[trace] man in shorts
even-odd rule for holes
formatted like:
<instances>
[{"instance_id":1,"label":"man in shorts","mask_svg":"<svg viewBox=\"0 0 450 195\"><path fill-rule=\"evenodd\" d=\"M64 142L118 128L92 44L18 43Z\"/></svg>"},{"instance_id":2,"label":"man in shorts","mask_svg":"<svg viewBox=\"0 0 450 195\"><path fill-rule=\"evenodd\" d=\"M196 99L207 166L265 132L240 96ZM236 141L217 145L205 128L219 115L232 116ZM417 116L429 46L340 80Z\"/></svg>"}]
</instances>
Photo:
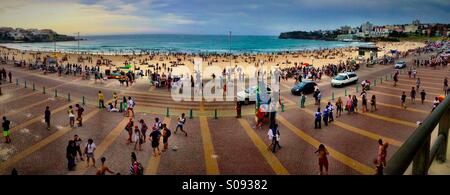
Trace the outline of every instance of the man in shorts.
<instances>
[{"instance_id":1,"label":"man in shorts","mask_svg":"<svg viewBox=\"0 0 450 195\"><path fill-rule=\"evenodd\" d=\"M10 121L4 116L3 115L3 120L2 124L3 130L3 135L5 138L5 143L11 143L10 133L9 129L10 131Z\"/></svg>"},{"instance_id":2,"label":"man in shorts","mask_svg":"<svg viewBox=\"0 0 450 195\"><path fill-rule=\"evenodd\" d=\"M157 130L153 130L151 134L150 132L151 143L153 151L153 156L157 157L156 156L161 154L160 150L159 149L159 144L161 133L159 130L160 129L155 129ZM155 152L157 151L158 153Z\"/></svg>"}]
</instances>

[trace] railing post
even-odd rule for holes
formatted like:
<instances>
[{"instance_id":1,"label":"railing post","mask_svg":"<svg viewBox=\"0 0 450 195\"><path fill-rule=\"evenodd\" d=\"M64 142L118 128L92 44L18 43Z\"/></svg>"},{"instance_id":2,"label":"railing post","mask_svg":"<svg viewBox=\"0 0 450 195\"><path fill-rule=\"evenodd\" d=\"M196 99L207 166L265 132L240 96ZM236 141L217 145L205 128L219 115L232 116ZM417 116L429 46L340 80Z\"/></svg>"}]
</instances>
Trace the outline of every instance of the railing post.
<instances>
[{"instance_id":1,"label":"railing post","mask_svg":"<svg viewBox=\"0 0 450 195\"><path fill-rule=\"evenodd\" d=\"M445 112L443 116L441 118L439 124L439 130L438 135L444 135L444 139L442 143L437 152L436 159L438 161L442 163L446 161L447 150L448 138L449 129L450 123L450 116L449 112Z\"/></svg>"},{"instance_id":2,"label":"railing post","mask_svg":"<svg viewBox=\"0 0 450 195\"><path fill-rule=\"evenodd\" d=\"M189 114L189 118L192 119L193 117L193 109L191 107Z\"/></svg>"},{"instance_id":3,"label":"railing post","mask_svg":"<svg viewBox=\"0 0 450 195\"><path fill-rule=\"evenodd\" d=\"M356 93L360 92L359 91L359 85L356 85L355 89L356 87Z\"/></svg>"},{"instance_id":4,"label":"railing post","mask_svg":"<svg viewBox=\"0 0 450 195\"><path fill-rule=\"evenodd\" d=\"M20 80L16 79L16 85L19 85L19 81Z\"/></svg>"},{"instance_id":5,"label":"railing post","mask_svg":"<svg viewBox=\"0 0 450 195\"><path fill-rule=\"evenodd\" d=\"M386 74L385 76L385 80L387 81L388 80L388 76Z\"/></svg>"},{"instance_id":6,"label":"railing post","mask_svg":"<svg viewBox=\"0 0 450 195\"><path fill-rule=\"evenodd\" d=\"M378 85L377 84L377 80L375 78L374 80L374 86Z\"/></svg>"},{"instance_id":7,"label":"railing post","mask_svg":"<svg viewBox=\"0 0 450 195\"><path fill-rule=\"evenodd\" d=\"M4 94L2 94L1 86L0 89L0 96Z\"/></svg>"},{"instance_id":8,"label":"railing post","mask_svg":"<svg viewBox=\"0 0 450 195\"><path fill-rule=\"evenodd\" d=\"M412 175L427 175L428 169L428 165L430 153L430 145L431 135L428 135L423 145L422 145L417 153L414 158L413 162L412 171Z\"/></svg>"},{"instance_id":9,"label":"railing post","mask_svg":"<svg viewBox=\"0 0 450 195\"><path fill-rule=\"evenodd\" d=\"M43 88L43 94L46 94L45 87L44 85Z\"/></svg>"},{"instance_id":10,"label":"railing post","mask_svg":"<svg viewBox=\"0 0 450 195\"><path fill-rule=\"evenodd\" d=\"M169 107L167 107L166 112L166 117L169 117L170 116L169 111Z\"/></svg>"},{"instance_id":11,"label":"railing post","mask_svg":"<svg viewBox=\"0 0 450 195\"><path fill-rule=\"evenodd\" d=\"M218 113L217 115L217 109L215 109L214 115L214 119L218 119L218 115L217 117Z\"/></svg>"},{"instance_id":12,"label":"railing post","mask_svg":"<svg viewBox=\"0 0 450 195\"><path fill-rule=\"evenodd\" d=\"M334 102L335 98L335 95L333 91L332 94L332 98L331 98Z\"/></svg>"},{"instance_id":13,"label":"railing post","mask_svg":"<svg viewBox=\"0 0 450 195\"><path fill-rule=\"evenodd\" d=\"M68 101L71 101L70 91L68 94Z\"/></svg>"},{"instance_id":14,"label":"railing post","mask_svg":"<svg viewBox=\"0 0 450 195\"><path fill-rule=\"evenodd\" d=\"M384 83L383 82L383 78L381 76L380 80L380 84Z\"/></svg>"},{"instance_id":15,"label":"railing post","mask_svg":"<svg viewBox=\"0 0 450 195\"><path fill-rule=\"evenodd\" d=\"M32 88L33 86L33 91L37 90L36 89L35 86L35 83L33 83Z\"/></svg>"},{"instance_id":16,"label":"railing post","mask_svg":"<svg viewBox=\"0 0 450 195\"><path fill-rule=\"evenodd\" d=\"M345 93L344 93L346 97L347 95L347 89L345 89Z\"/></svg>"},{"instance_id":17,"label":"railing post","mask_svg":"<svg viewBox=\"0 0 450 195\"><path fill-rule=\"evenodd\" d=\"M281 105L281 111L284 112L285 110L285 106L283 102Z\"/></svg>"},{"instance_id":18,"label":"railing post","mask_svg":"<svg viewBox=\"0 0 450 195\"><path fill-rule=\"evenodd\" d=\"M57 89L55 89L54 94L55 97L57 97Z\"/></svg>"},{"instance_id":19,"label":"railing post","mask_svg":"<svg viewBox=\"0 0 450 195\"><path fill-rule=\"evenodd\" d=\"M27 83L28 82L24 81L24 88L27 88Z\"/></svg>"},{"instance_id":20,"label":"railing post","mask_svg":"<svg viewBox=\"0 0 450 195\"><path fill-rule=\"evenodd\" d=\"M82 105L85 105L85 96L83 96L82 99ZM122 104L122 103L121 102L121 104Z\"/></svg>"}]
</instances>

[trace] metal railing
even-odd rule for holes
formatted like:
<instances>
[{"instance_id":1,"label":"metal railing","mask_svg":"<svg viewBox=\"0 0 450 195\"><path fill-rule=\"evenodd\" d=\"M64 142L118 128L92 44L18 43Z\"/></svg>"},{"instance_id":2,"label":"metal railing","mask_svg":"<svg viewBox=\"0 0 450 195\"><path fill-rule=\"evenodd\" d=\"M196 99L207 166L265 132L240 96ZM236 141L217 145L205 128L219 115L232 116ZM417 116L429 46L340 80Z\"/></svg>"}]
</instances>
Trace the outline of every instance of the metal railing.
<instances>
[{"instance_id":1,"label":"metal railing","mask_svg":"<svg viewBox=\"0 0 450 195\"><path fill-rule=\"evenodd\" d=\"M445 162L446 160L449 127L450 121L450 96L447 96L439 105L412 134L389 160L385 169L384 173L388 175L403 175L412 162L412 175L427 175L429 169L435 158L439 162ZM430 149L431 137L431 133L439 123L438 135L432 147Z\"/></svg>"}]
</instances>

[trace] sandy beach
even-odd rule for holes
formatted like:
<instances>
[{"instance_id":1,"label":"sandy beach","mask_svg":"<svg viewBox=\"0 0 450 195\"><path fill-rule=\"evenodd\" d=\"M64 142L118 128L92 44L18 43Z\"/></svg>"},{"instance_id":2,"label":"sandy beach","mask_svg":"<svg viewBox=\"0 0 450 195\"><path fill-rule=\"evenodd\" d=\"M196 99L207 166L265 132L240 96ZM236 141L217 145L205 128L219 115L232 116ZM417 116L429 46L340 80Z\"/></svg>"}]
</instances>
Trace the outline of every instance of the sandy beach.
<instances>
[{"instance_id":1,"label":"sandy beach","mask_svg":"<svg viewBox=\"0 0 450 195\"><path fill-rule=\"evenodd\" d=\"M246 74L254 73L255 68L262 67L269 69L275 66L282 68L295 66L304 63L312 64L316 67L325 66L329 64L335 64L344 63L348 60L355 60L358 56L358 51L356 47L328 49L296 52L287 52L272 54L242 54L230 56L225 55L213 54L205 56L201 56L197 54L169 54L131 55L105 55L50 52L21 51L14 49L0 47L0 55L7 56L11 59L28 62L34 62L38 56L42 59L46 56L56 56L60 64L64 65L68 63L73 64L78 64L90 66L96 66L97 60L110 61L111 66L104 65L100 65L100 69L103 70L122 66L127 63L139 68L144 71L148 69L153 70L149 65L158 65L163 68L158 72L168 74L167 68L171 67L172 75L190 75L194 69L194 60L203 60L203 75L212 75L210 74L220 75L224 68L233 67L241 67ZM397 50L401 54L409 50L425 46L425 43L415 42L379 42L375 44L379 49L378 56L381 57L385 55L389 55L390 50ZM92 60L78 61L78 57L89 58ZM63 57L67 57L67 61L62 61Z\"/></svg>"}]
</instances>

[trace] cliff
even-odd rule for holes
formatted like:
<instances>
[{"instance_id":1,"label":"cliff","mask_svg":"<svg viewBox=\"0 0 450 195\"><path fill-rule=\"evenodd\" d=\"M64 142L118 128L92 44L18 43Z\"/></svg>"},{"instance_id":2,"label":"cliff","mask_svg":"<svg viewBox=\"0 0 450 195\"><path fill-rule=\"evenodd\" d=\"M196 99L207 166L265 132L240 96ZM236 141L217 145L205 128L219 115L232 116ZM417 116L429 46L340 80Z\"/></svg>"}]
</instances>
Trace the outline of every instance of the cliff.
<instances>
[{"instance_id":1,"label":"cliff","mask_svg":"<svg viewBox=\"0 0 450 195\"><path fill-rule=\"evenodd\" d=\"M319 32L315 32L297 31L294 31L290 32L284 32L279 35L279 39L305 39L320 40L324 40L331 41L336 40L337 34L332 33L332 34L323 33Z\"/></svg>"},{"instance_id":2,"label":"cliff","mask_svg":"<svg viewBox=\"0 0 450 195\"><path fill-rule=\"evenodd\" d=\"M74 38L76 37L59 34L49 29L37 30L39 29L27 29L27 30L19 28L13 29L14 28L4 27L0 27L0 41L1 43L24 42L42 42L65 41L74 41L78 39Z\"/></svg>"}]
</instances>

